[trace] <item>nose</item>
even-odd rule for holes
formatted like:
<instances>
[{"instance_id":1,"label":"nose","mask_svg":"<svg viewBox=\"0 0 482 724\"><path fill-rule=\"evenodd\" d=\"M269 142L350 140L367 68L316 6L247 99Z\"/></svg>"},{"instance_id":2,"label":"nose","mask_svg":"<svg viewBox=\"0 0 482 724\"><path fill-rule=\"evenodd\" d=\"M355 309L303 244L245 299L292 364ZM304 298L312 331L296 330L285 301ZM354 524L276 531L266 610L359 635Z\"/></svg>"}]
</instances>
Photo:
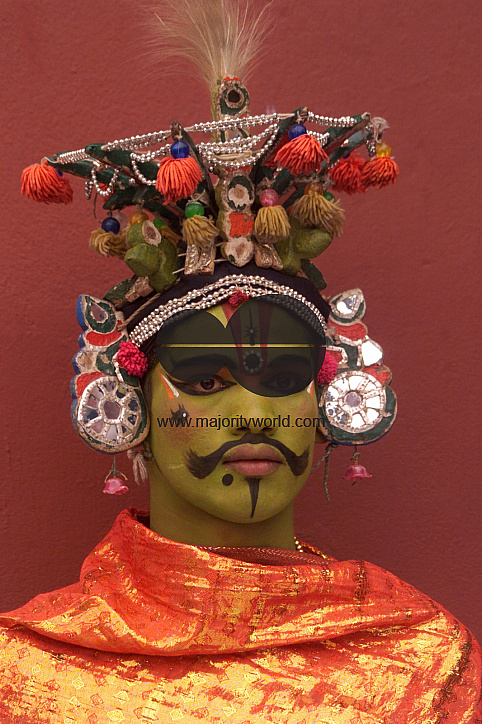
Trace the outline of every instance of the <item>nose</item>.
<instances>
[{"instance_id":1,"label":"nose","mask_svg":"<svg viewBox=\"0 0 482 724\"><path fill-rule=\"evenodd\" d=\"M240 437L247 433L263 433L268 436L274 434L279 426L277 422L278 416L278 412L276 408L276 398L269 398L254 394L248 390L244 389L239 391L237 398L237 402L239 406L232 415L233 425L231 432L232 434Z\"/></svg>"}]
</instances>

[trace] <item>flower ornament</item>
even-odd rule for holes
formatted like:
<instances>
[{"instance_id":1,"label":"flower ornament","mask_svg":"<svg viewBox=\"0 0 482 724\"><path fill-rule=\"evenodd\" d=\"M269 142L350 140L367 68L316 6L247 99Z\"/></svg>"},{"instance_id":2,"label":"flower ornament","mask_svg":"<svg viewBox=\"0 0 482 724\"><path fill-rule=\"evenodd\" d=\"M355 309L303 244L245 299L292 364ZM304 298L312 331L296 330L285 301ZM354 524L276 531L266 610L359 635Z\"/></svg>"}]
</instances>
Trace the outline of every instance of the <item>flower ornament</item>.
<instances>
[{"instance_id":1,"label":"flower ornament","mask_svg":"<svg viewBox=\"0 0 482 724\"><path fill-rule=\"evenodd\" d=\"M345 474L344 479L353 481L352 484L355 484L357 481L368 478L371 478L372 476L366 469L363 465L359 464L359 454L357 450L355 446L355 451L350 459L354 462L348 468Z\"/></svg>"},{"instance_id":2,"label":"flower ornament","mask_svg":"<svg viewBox=\"0 0 482 724\"><path fill-rule=\"evenodd\" d=\"M369 478L373 477L368 472L364 466L360 464L355 464L349 466L344 477L345 480L352 480L354 483L362 479Z\"/></svg>"},{"instance_id":3,"label":"flower ornament","mask_svg":"<svg viewBox=\"0 0 482 724\"><path fill-rule=\"evenodd\" d=\"M119 345L119 349L117 355L117 363L126 370L130 375L138 377L143 377L148 368L148 363L146 355L133 343L129 341L124 341Z\"/></svg>"},{"instance_id":4,"label":"flower ornament","mask_svg":"<svg viewBox=\"0 0 482 724\"><path fill-rule=\"evenodd\" d=\"M248 295L240 291L236 291L228 298L228 303L233 306L237 307L239 306L250 298Z\"/></svg>"},{"instance_id":5,"label":"flower ornament","mask_svg":"<svg viewBox=\"0 0 482 724\"><path fill-rule=\"evenodd\" d=\"M335 358L331 353L327 351L324 359L323 364L317 375L317 382L319 386L324 385L330 383L337 373L338 363Z\"/></svg>"}]
</instances>

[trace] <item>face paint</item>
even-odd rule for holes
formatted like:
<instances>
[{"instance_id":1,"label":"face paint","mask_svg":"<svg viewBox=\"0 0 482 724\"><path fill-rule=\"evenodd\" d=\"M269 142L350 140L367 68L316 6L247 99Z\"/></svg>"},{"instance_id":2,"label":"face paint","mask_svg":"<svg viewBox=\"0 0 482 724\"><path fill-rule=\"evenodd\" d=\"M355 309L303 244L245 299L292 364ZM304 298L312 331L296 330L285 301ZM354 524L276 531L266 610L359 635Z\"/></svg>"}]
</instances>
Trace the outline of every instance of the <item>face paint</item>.
<instances>
[{"instance_id":1,"label":"face paint","mask_svg":"<svg viewBox=\"0 0 482 724\"><path fill-rule=\"evenodd\" d=\"M177 425L182 425L182 422L189 419L189 415L184 406L181 403L176 411L172 411L170 419L176 421Z\"/></svg>"},{"instance_id":2,"label":"face paint","mask_svg":"<svg viewBox=\"0 0 482 724\"><path fill-rule=\"evenodd\" d=\"M167 377L166 377L161 373L159 373L160 376L166 388L167 393L169 398L178 397L179 395L179 391L175 388Z\"/></svg>"},{"instance_id":3,"label":"face paint","mask_svg":"<svg viewBox=\"0 0 482 724\"><path fill-rule=\"evenodd\" d=\"M284 457L293 475L298 476L302 474L306 469L308 463L309 449L307 448L301 455L297 455L281 441L273 439L262 433L248 433L238 440L225 443L213 452L205 456L199 455L192 450L188 452L186 463L189 470L197 479L202 479L211 474L217 466L225 454L232 449L247 444L258 445L264 443L280 451Z\"/></svg>"},{"instance_id":4,"label":"face paint","mask_svg":"<svg viewBox=\"0 0 482 724\"><path fill-rule=\"evenodd\" d=\"M176 323L176 314L159 330L156 342L156 354L161 365L169 374L180 389L216 375L223 367L227 368L237 383L259 396L276 397L293 395L306 388L320 368L323 361L325 350L325 338L320 323L315 319L312 324L304 320L309 311L305 308L300 316L278 304L261 299L250 299L238 308L225 324L208 310L192 310L187 318L184 313Z\"/></svg>"},{"instance_id":5,"label":"face paint","mask_svg":"<svg viewBox=\"0 0 482 724\"><path fill-rule=\"evenodd\" d=\"M258 499L260 478L252 477L248 477L247 480L249 487L250 494L251 498L252 507L251 512L251 518L253 518L255 512Z\"/></svg>"},{"instance_id":6,"label":"face paint","mask_svg":"<svg viewBox=\"0 0 482 724\"><path fill-rule=\"evenodd\" d=\"M313 385L311 394L306 394L308 383L297 393L279 396L265 396L254 393L238 382L225 366L214 376L209 375L192 384L183 384L168 378L169 372L159 365L150 374L152 397L150 413L152 421L149 442L154 457L155 473L151 477L151 489L159 488L156 506L161 517L167 501L179 499L182 512L186 503L218 519L239 524L249 524L267 520L277 515L291 503L303 486L308 476L315 440L315 429L311 427L296 427L295 418L312 418L318 415L318 407ZM260 335L264 333L264 321L253 313L240 319L244 351L255 350L264 355L267 348L260 345ZM155 424L156 419L170 419L182 407L188 412L191 425ZM227 315L219 305L205 312L226 326ZM211 419L230 419L230 425L211 427L198 421ZM271 420L265 427L248 422L259 417ZM291 427L284 427L281 421L289 418ZM172 389L177 393L174 405ZM282 318L276 317L278 329ZM254 337L256 347L249 346Z\"/></svg>"}]
</instances>

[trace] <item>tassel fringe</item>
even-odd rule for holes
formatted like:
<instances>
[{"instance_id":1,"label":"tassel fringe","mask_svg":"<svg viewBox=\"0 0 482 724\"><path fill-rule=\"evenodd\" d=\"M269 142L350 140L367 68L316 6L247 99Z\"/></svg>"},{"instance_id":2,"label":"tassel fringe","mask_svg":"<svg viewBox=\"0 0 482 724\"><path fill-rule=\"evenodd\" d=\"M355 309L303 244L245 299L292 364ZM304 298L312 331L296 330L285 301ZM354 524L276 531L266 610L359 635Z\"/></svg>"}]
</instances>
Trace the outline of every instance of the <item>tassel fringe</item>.
<instances>
[{"instance_id":1,"label":"tassel fringe","mask_svg":"<svg viewBox=\"0 0 482 724\"><path fill-rule=\"evenodd\" d=\"M182 226L184 239L188 245L194 245L196 248L201 249L205 248L208 244L212 243L219 233L218 228L214 225L212 221L204 216L196 215L189 218L185 219Z\"/></svg>"},{"instance_id":2,"label":"tassel fringe","mask_svg":"<svg viewBox=\"0 0 482 724\"><path fill-rule=\"evenodd\" d=\"M132 461L134 478L136 483L139 485L142 483L148 482L149 478L146 462L146 455L142 445L131 449L127 450L127 456Z\"/></svg>"},{"instance_id":3,"label":"tassel fringe","mask_svg":"<svg viewBox=\"0 0 482 724\"><path fill-rule=\"evenodd\" d=\"M302 174L308 174L320 170L322 162L329 159L318 141L314 136L305 133L289 141L279 149L275 157L275 162L279 165L288 168L291 173L295 176Z\"/></svg>"},{"instance_id":4,"label":"tassel fringe","mask_svg":"<svg viewBox=\"0 0 482 724\"><path fill-rule=\"evenodd\" d=\"M274 243L288 237L290 233L290 225L287 213L283 206L279 205L262 207L258 210L255 221L254 230L257 237L267 239Z\"/></svg>"},{"instance_id":5,"label":"tassel fringe","mask_svg":"<svg viewBox=\"0 0 482 724\"><path fill-rule=\"evenodd\" d=\"M339 200L333 202L326 198L323 194L316 190L307 188L303 196L294 203L291 212L292 215L298 219L303 227L321 228L327 232L332 238L341 236L345 215L343 209L341 209Z\"/></svg>"},{"instance_id":6,"label":"tassel fringe","mask_svg":"<svg viewBox=\"0 0 482 724\"><path fill-rule=\"evenodd\" d=\"M358 192L363 192L367 189L361 185L361 174L366 162L358 153L352 153L348 158L340 160L336 166L330 171L330 175L333 181L333 190L340 192L345 192L351 195Z\"/></svg>"},{"instance_id":7,"label":"tassel fringe","mask_svg":"<svg viewBox=\"0 0 482 724\"><path fill-rule=\"evenodd\" d=\"M374 156L366 163L361 175L361 183L364 187L373 186L379 189L390 184L395 182L399 172L399 166L391 156Z\"/></svg>"},{"instance_id":8,"label":"tassel fringe","mask_svg":"<svg viewBox=\"0 0 482 724\"><path fill-rule=\"evenodd\" d=\"M156 181L156 188L164 197L166 201L174 203L182 199L189 198L202 180L202 175L199 165L193 157L189 156L185 158L175 158L168 156L161 162Z\"/></svg>"},{"instance_id":9,"label":"tassel fringe","mask_svg":"<svg viewBox=\"0 0 482 724\"><path fill-rule=\"evenodd\" d=\"M50 165L46 160L39 164L34 164L24 169L21 178L21 191L22 195L39 202L48 203L68 203L72 202L73 196L73 191L67 179L59 174L55 168Z\"/></svg>"},{"instance_id":10,"label":"tassel fringe","mask_svg":"<svg viewBox=\"0 0 482 724\"><path fill-rule=\"evenodd\" d=\"M114 256L123 259L126 252L129 246L127 240L127 233L128 229L127 227L116 234L108 232L106 232L102 229L97 229L92 232L89 241L89 247L94 249L96 252L105 257Z\"/></svg>"}]
</instances>

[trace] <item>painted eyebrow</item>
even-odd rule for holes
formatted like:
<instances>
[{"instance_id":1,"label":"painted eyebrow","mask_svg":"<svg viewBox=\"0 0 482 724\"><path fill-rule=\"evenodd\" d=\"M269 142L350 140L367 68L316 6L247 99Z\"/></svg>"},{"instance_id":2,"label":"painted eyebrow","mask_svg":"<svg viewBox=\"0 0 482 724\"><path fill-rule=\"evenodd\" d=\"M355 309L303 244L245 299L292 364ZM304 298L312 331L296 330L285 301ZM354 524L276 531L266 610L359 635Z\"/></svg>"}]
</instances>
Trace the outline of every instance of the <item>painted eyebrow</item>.
<instances>
[{"instance_id":1,"label":"painted eyebrow","mask_svg":"<svg viewBox=\"0 0 482 724\"><path fill-rule=\"evenodd\" d=\"M281 355L277 357L268 364L267 367L270 368L277 366L281 363L300 362L300 361L307 362L307 356L301 355Z\"/></svg>"},{"instance_id":2,"label":"painted eyebrow","mask_svg":"<svg viewBox=\"0 0 482 724\"><path fill-rule=\"evenodd\" d=\"M182 368L184 366L192 366L193 363L197 363L201 364L206 363L211 363L220 361L223 365L225 360L230 361L232 360L228 357L220 354L214 354L208 355L201 355L203 356L195 355L189 357L185 357L177 362L175 364L176 369Z\"/></svg>"}]
</instances>

